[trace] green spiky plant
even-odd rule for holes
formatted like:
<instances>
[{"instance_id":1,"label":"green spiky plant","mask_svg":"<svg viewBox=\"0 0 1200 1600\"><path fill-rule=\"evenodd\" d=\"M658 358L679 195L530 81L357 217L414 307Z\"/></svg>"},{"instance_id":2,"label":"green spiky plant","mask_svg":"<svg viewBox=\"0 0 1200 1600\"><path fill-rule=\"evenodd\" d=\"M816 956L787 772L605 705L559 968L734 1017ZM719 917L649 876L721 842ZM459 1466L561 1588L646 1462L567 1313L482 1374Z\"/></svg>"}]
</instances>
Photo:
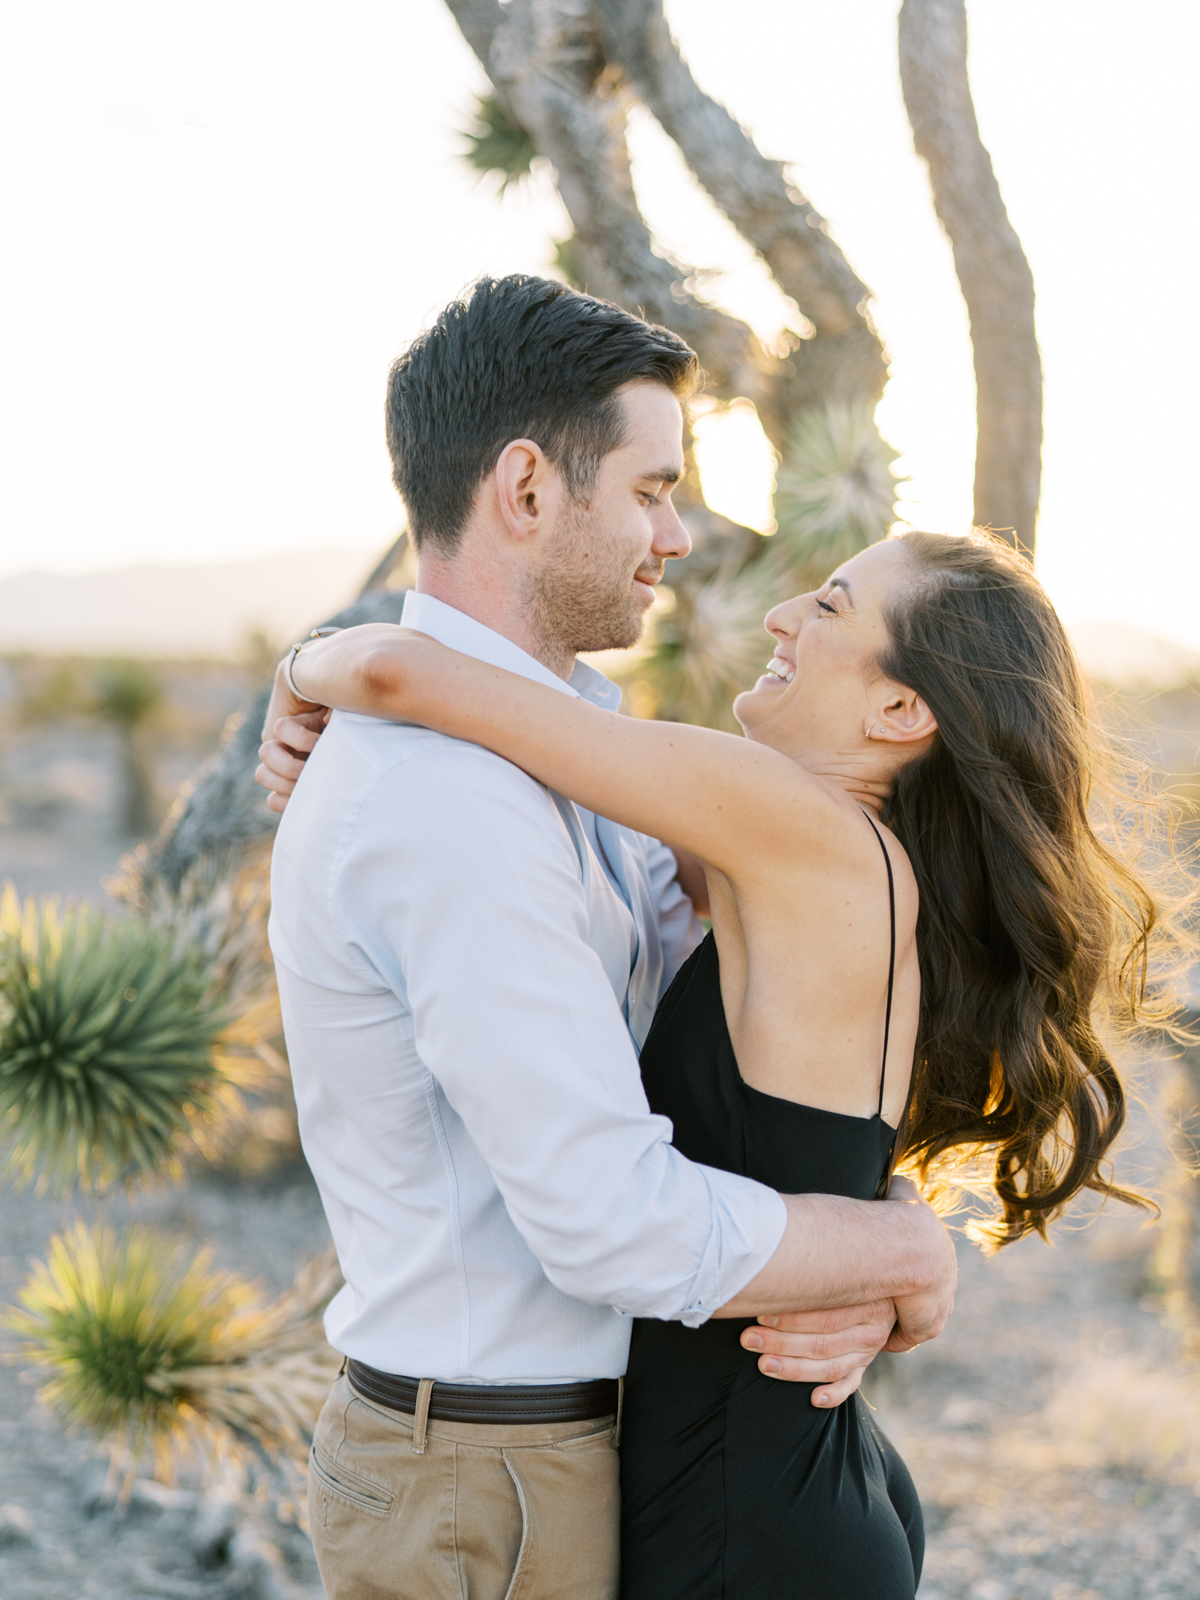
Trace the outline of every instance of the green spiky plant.
<instances>
[{"instance_id":1,"label":"green spiky plant","mask_svg":"<svg viewBox=\"0 0 1200 1600\"><path fill-rule=\"evenodd\" d=\"M232 1274L213 1271L208 1249L189 1258L178 1244L155 1231L135 1226L119 1236L103 1224L90 1228L81 1223L51 1240L46 1260L37 1264L3 1325L21 1337L20 1354L50 1374L40 1396L69 1424L106 1440L116 1459L128 1460L127 1489L139 1457L152 1450L159 1473L168 1477L181 1446L226 1453L264 1449L302 1458L340 1359L324 1341L318 1319L341 1280L331 1252L309 1264L286 1293L264 1306L254 1286Z\"/></svg>"},{"instance_id":2,"label":"green spiky plant","mask_svg":"<svg viewBox=\"0 0 1200 1600\"><path fill-rule=\"evenodd\" d=\"M894 517L896 478L891 468L898 455L880 436L870 406L809 406L793 421L777 476L774 510L778 529L771 546L775 565L791 569L797 575L819 583L839 564L885 535Z\"/></svg>"},{"instance_id":3,"label":"green spiky plant","mask_svg":"<svg viewBox=\"0 0 1200 1600\"><path fill-rule=\"evenodd\" d=\"M820 583L840 562L886 535L894 516L896 452L879 437L870 408L814 407L802 413L789 434L788 449L777 473L776 534L764 538L708 513L684 512L695 542L694 553L667 574L672 600L656 612L647 653L622 675L636 712L735 730L731 700L756 679L770 653L762 623L767 610L784 598Z\"/></svg>"},{"instance_id":4,"label":"green spiky plant","mask_svg":"<svg viewBox=\"0 0 1200 1600\"><path fill-rule=\"evenodd\" d=\"M137 919L106 916L83 906L62 912L54 901L21 903L10 885L0 899L0 1124L16 1136L8 1164L22 1182L39 1173L47 1187L97 1189L163 1172L174 1162L181 1139L213 1112L230 1086L214 1049L228 1016L212 995L211 973L196 951L183 947L170 929Z\"/></svg>"},{"instance_id":5,"label":"green spiky plant","mask_svg":"<svg viewBox=\"0 0 1200 1600\"><path fill-rule=\"evenodd\" d=\"M482 176L491 176L499 179L498 193L502 193L528 175L537 153L536 147L526 129L511 119L493 95L478 96L472 123L464 132L465 145L464 156L468 165Z\"/></svg>"}]
</instances>

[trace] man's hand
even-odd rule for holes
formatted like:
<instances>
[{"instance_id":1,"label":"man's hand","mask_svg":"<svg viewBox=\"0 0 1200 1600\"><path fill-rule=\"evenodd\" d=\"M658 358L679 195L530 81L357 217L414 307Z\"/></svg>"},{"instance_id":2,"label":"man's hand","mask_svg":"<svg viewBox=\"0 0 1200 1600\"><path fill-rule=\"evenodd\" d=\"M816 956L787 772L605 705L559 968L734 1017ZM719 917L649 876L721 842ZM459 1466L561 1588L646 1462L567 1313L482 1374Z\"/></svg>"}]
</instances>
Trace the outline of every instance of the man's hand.
<instances>
[{"instance_id":1,"label":"man's hand","mask_svg":"<svg viewBox=\"0 0 1200 1600\"><path fill-rule=\"evenodd\" d=\"M759 1326L746 1328L739 1339L744 1349L760 1353L758 1367L766 1375L789 1381L818 1383L811 1397L813 1405L825 1408L837 1406L859 1388L867 1366L888 1343L896 1323L895 1302L885 1298L868 1304L835 1309L760 1316Z\"/></svg>"},{"instance_id":2,"label":"man's hand","mask_svg":"<svg viewBox=\"0 0 1200 1600\"><path fill-rule=\"evenodd\" d=\"M908 1204L916 1208L929 1240L931 1270L928 1288L896 1298L896 1324L884 1348L890 1352L906 1352L940 1335L953 1309L957 1278L957 1262L952 1238L925 1199L916 1184L906 1177L893 1176L886 1202Z\"/></svg>"}]
</instances>

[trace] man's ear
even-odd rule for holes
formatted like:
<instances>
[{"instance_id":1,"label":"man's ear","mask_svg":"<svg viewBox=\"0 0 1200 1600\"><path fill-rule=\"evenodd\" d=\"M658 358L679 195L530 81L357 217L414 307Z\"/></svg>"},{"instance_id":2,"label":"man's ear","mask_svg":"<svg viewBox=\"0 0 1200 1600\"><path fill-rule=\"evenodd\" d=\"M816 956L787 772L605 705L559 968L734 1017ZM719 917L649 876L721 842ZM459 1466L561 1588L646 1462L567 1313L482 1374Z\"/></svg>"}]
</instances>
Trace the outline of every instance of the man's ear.
<instances>
[{"instance_id":1,"label":"man's ear","mask_svg":"<svg viewBox=\"0 0 1200 1600\"><path fill-rule=\"evenodd\" d=\"M496 492L501 515L513 540L523 541L535 534L544 526L553 490L552 485L557 475L538 444L528 438L509 442L500 454L495 469Z\"/></svg>"},{"instance_id":2,"label":"man's ear","mask_svg":"<svg viewBox=\"0 0 1200 1600\"><path fill-rule=\"evenodd\" d=\"M903 744L919 743L931 737L937 730L937 720L922 697L909 688L886 680L881 684L873 707L871 721L868 727L868 737L872 739Z\"/></svg>"}]
</instances>

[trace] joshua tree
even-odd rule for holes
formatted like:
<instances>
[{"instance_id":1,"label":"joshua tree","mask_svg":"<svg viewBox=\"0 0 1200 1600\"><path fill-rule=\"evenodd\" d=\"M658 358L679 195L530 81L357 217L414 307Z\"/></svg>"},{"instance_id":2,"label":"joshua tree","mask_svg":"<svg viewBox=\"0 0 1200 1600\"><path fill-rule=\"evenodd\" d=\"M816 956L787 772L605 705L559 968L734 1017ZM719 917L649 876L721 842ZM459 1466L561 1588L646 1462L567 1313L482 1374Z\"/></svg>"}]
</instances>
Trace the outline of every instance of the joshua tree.
<instances>
[{"instance_id":1,"label":"joshua tree","mask_svg":"<svg viewBox=\"0 0 1200 1600\"><path fill-rule=\"evenodd\" d=\"M123 784L120 818L123 831L136 836L147 834L154 824L154 795L152 778L143 747L143 734L146 723L161 701L161 688L155 675L145 663L131 659L110 661L96 670L95 712L115 728L119 742Z\"/></svg>"},{"instance_id":2,"label":"joshua tree","mask_svg":"<svg viewBox=\"0 0 1200 1600\"><path fill-rule=\"evenodd\" d=\"M716 723L762 653L761 618L770 601L886 533L894 512L893 454L873 423L887 368L865 287L804 195L725 110L697 86L653 0L446 0L494 88L480 103L469 159L509 184L539 155L550 163L575 232L558 246L557 266L573 283L671 326L696 347L717 402L751 401L778 456L775 536L768 538L713 514L694 494L683 505L695 549L672 573L673 605L660 616L650 656L638 667L643 710ZM223 746L175 807L160 837L127 861L123 894L138 915L117 926L52 927L54 912L8 909L7 978L0 972L0 1089L22 1136L25 1165L110 1177L162 1166L237 1083L228 1061L270 1067L274 1008L262 937L266 892L260 857L274 825L252 776L266 689L232 723ZM140 1233L120 1240L103 1230L62 1236L28 1286L15 1319L29 1354L57 1372L49 1395L74 1419L144 1442L170 1443L186 1414L217 1433L295 1449L328 1377L315 1315L337 1282L332 1265L315 1266L290 1297L264 1312L244 1312L248 1291ZM975 126L966 80L963 0L905 0L901 34L906 99L971 311L980 393L976 515L1033 542L1041 373L1032 339L1032 289ZM778 347L767 350L745 324L696 295L692 268L657 255L633 194L624 126L636 98L658 119L714 202L758 252L800 313ZM104 704L125 738L132 831L145 831L149 806L134 735L156 698L149 680L125 668L108 677ZM404 554L403 537L385 554L358 602L333 621L398 621L401 596L381 588ZM996 355L1016 327L1023 377L1009 385ZM101 973L90 1034L69 1005ZM989 316L989 283L1005 289L1008 321Z\"/></svg>"},{"instance_id":3,"label":"joshua tree","mask_svg":"<svg viewBox=\"0 0 1200 1600\"><path fill-rule=\"evenodd\" d=\"M494 87L479 104L468 156L474 166L511 184L540 156L550 163L575 233L557 246L557 266L572 282L670 325L695 346L705 367L710 397L750 399L779 458L776 538L767 540L716 517L694 499L683 506L696 553L671 571L675 606L660 622L653 654L639 669L638 704L667 716L728 723L728 699L760 652L759 624L766 596L812 581L843 557L884 534L893 519L892 452L876 431L873 413L886 381L886 357L870 317L870 293L780 161L768 160L732 116L697 85L669 30L658 0L446 0ZM1040 367L1032 329L1032 282L978 134L967 82L963 0L907 0L900 30L905 88L919 148L930 163L937 209L950 235L972 318L980 396L976 516L1033 548L1041 422ZM694 269L656 254L633 192L624 128L635 99L658 120L711 198L758 253L801 314L781 350L766 350L746 325L696 297ZM1011 343L1015 371L1004 364Z\"/></svg>"}]
</instances>

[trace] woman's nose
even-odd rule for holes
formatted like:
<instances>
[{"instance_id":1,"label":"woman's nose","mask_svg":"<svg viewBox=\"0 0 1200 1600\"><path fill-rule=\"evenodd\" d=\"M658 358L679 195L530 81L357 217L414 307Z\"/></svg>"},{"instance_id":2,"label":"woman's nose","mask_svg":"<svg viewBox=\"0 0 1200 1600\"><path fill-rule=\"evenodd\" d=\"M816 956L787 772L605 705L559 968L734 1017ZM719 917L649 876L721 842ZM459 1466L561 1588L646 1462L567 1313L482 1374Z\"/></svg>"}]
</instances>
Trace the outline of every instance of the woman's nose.
<instances>
[{"instance_id":1,"label":"woman's nose","mask_svg":"<svg viewBox=\"0 0 1200 1600\"><path fill-rule=\"evenodd\" d=\"M803 596L795 599L783 602L772 609L765 618L765 628L768 633L781 640L793 637L798 632L799 608Z\"/></svg>"}]
</instances>

